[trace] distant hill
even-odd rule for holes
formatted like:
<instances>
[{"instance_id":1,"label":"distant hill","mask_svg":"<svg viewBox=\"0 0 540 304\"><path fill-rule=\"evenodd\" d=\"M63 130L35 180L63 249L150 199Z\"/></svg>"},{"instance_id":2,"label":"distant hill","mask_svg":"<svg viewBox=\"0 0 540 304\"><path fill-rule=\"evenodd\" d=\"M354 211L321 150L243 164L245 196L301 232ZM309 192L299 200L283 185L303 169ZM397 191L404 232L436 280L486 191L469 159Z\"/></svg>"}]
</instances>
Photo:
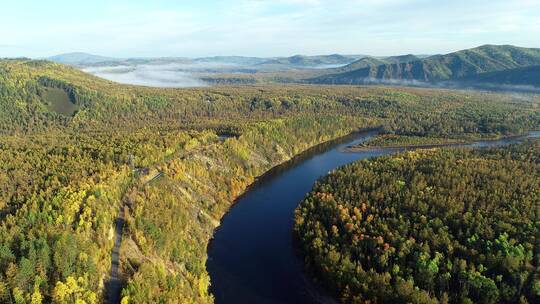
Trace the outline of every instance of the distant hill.
<instances>
[{"instance_id":1,"label":"distant hill","mask_svg":"<svg viewBox=\"0 0 540 304\"><path fill-rule=\"evenodd\" d=\"M357 60L345 66L327 70L329 71L338 73L355 71L361 69L391 64L396 63L408 62L413 61L421 59L411 54L408 55L397 56L383 57L375 57L367 56Z\"/></svg>"},{"instance_id":2,"label":"distant hill","mask_svg":"<svg viewBox=\"0 0 540 304\"><path fill-rule=\"evenodd\" d=\"M49 57L45 59L58 63L73 65L84 65L101 63L104 62L115 61L119 60L115 58L96 55L80 52L73 52L71 53L67 53Z\"/></svg>"},{"instance_id":3,"label":"distant hill","mask_svg":"<svg viewBox=\"0 0 540 304\"><path fill-rule=\"evenodd\" d=\"M194 59L195 62L204 63L216 63L220 62L224 63L241 65L248 66L259 64L267 61L267 58L254 57L236 56L216 56L212 57L206 57L198 58Z\"/></svg>"},{"instance_id":4,"label":"distant hill","mask_svg":"<svg viewBox=\"0 0 540 304\"><path fill-rule=\"evenodd\" d=\"M368 56L355 61L349 64L342 67L331 69L329 71L340 73L341 72L348 72L380 65L388 64L388 62L383 59Z\"/></svg>"},{"instance_id":5,"label":"distant hill","mask_svg":"<svg viewBox=\"0 0 540 304\"><path fill-rule=\"evenodd\" d=\"M461 81L465 79L471 80L478 75L486 73L502 72L529 66L540 65L540 49L524 48L507 45L486 45L475 48L456 52L444 55L436 55L421 59L412 55L383 58L381 61L397 60L397 62L362 66L358 64L358 69L346 69L341 73L335 73L335 70L329 69L328 73L308 80L308 82L321 83L350 84L363 83L369 80L402 80L430 82L447 81ZM497 81L496 75L502 78L501 74L497 74L490 79Z\"/></svg>"},{"instance_id":6,"label":"distant hill","mask_svg":"<svg viewBox=\"0 0 540 304\"><path fill-rule=\"evenodd\" d=\"M261 63L260 65L271 66L276 66L303 67L312 67L328 65L345 65L350 63L356 60L359 56L351 56L345 55L334 54L330 55L311 56L297 55L289 57L271 59Z\"/></svg>"}]
</instances>

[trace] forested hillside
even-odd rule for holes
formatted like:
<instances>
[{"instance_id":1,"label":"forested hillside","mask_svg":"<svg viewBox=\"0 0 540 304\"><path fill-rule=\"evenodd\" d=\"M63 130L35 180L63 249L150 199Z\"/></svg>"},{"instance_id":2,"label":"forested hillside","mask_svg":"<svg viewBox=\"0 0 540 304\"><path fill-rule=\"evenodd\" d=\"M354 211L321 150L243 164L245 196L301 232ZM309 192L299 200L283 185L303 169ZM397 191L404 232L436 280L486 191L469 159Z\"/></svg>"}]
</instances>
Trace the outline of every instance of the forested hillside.
<instances>
[{"instance_id":1,"label":"forested hillside","mask_svg":"<svg viewBox=\"0 0 540 304\"><path fill-rule=\"evenodd\" d=\"M338 70L328 70L326 75L318 76L307 81L313 83L338 84L359 84L372 82L376 80L417 81L430 83L444 81L463 81L467 78L472 79L485 73L500 72L489 77L492 83L504 83L505 72L518 68L540 65L540 49L524 48L507 45L485 45L476 48L459 51L443 55L435 55L423 59L403 57L407 61L385 62L380 60L365 62L365 59L353 63ZM500 77L492 77L496 74ZM527 83L533 85L535 83Z\"/></svg>"},{"instance_id":2,"label":"forested hillside","mask_svg":"<svg viewBox=\"0 0 540 304\"><path fill-rule=\"evenodd\" d=\"M540 140L506 148L485 150L447 149L409 152L382 158L357 162L332 172L318 182L297 209L295 216L295 229L309 269L345 303L363 303L367 302L388 303L537 303L540 299L538 231L538 205L540 201Z\"/></svg>"},{"instance_id":3,"label":"forested hillside","mask_svg":"<svg viewBox=\"0 0 540 304\"><path fill-rule=\"evenodd\" d=\"M328 74L337 73L341 73L353 71L370 67L376 67L381 65L392 64L396 64L410 62L420 60L417 56L410 54L408 55L397 56L385 57L377 57L367 56L344 66L327 70L324 72Z\"/></svg>"},{"instance_id":4,"label":"forested hillside","mask_svg":"<svg viewBox=\"0 0 540 304\"><path fill-rule=\"evenodd\" d=\"M530 66L521 68L517 68L503 71L486 73L473 77L466 79L467 82L472 83L481 83L496 84L496 83L508 85L512 85L533 86L540 87L540 64L535 66Z\"/></svg>"},{"instance_id":5,"label":"forested hillside","mask_svg":"<svg viewBox=\"0 0 540 304\"><path fill-rule=\"evenodd\" d=\"M235 198L260 174L311 146L346 134L359 128L381 126L389 133L420 136L428 134L442 137L465 133L474 136L517 134L540 126L539 97L517 98L513 96L440 90L348 87L270 86L205 88L201 89L163 89L118 85L65 66L44 61L18 60L1 60L0 66L0 303L72 303L79 299L89 303L101 302L109 275L114 234L114 221L120 209L125 209L127 224L120 253L125 301L139 302L162 302L211 303L213 298L208 293L208 275L205 269L206 247L214 229ZM151 175L144 174L146 168L151 172L163 172L164 176L145 185ZM233 135L223 141L217 135Z\"/></svg>"}]
</instances>

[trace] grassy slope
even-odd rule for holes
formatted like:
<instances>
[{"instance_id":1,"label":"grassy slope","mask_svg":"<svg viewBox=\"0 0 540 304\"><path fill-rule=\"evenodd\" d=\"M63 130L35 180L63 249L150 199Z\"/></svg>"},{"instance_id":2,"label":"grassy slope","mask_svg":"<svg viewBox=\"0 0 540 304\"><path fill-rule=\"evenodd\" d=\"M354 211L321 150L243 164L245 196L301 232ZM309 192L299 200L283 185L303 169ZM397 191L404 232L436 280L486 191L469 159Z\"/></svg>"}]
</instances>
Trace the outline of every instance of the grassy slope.
<instances>
[{"instance_id":1,"label":"grassy slope","mask_svg":"<svg viewBox=\"0 0 540 304\"><path fill-rule=\"evenodd\" d=\"M78 107L73 102L65 91L61 89L55 88L47 88L43 94L43 98L48 104L49 109L59 114L66 116L70 116L74 114Z\"/></svg>"}]
</instances>

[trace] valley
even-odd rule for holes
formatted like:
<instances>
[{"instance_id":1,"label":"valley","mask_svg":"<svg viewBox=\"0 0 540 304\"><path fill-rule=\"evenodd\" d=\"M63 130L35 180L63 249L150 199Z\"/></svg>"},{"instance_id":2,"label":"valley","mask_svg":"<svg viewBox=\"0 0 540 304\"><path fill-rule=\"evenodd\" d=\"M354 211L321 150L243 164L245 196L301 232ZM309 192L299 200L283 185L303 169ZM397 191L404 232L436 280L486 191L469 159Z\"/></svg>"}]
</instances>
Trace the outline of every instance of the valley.
<instances>
[{"instance_id":1,"label":"valley","mask_svg":"<svg viewBox=\"0 0 540 304\"><path fill-rule=\"evenodd\" d=\"M115 221L121 209L125 219L119 254L120 299L125 302L142 303L182 300L188 303L212 303L219 294L212 294L210 287L213 279L207 269L207 248L216 228L232 205L259 176L310 148L365 128L379 128L381 133L415 137L454 138L458 137L477 138L522 134L538 128L540 120L539 99L535 94L522 96L481 92L378 86L336 86L274 85L222 86L186 89L145 87L119 84L92 76L71 67L46 61L19 59L0 61L0 179L2 219L0 226L0 299L5 302L28 301L39 298L44 302L70 303L80 300L90 303L103 302L107 283L110 279L111 255L115 241ZM156 172L163 172L162 176L149 183L145 181ZM54 109L50 105L54 99L62 106ZM137 168L148 168L150 176L145 173ZM77 111L67 111L72 105ZM48 94L52 89L58 96Z\"/></svg>"},{"instance_id":2,"label":"valley","mask_svg":"<svg viewBox=\"0 0 540 304\"><path fill-rule=\"evenodd\" d=\"M123 0L47 1L28 0L2 2L0 53L0 304L456 304L540 304L540 4L539 0L439 1L413 0L275 0L127 1Z\"/></svg>"}]
</instances>

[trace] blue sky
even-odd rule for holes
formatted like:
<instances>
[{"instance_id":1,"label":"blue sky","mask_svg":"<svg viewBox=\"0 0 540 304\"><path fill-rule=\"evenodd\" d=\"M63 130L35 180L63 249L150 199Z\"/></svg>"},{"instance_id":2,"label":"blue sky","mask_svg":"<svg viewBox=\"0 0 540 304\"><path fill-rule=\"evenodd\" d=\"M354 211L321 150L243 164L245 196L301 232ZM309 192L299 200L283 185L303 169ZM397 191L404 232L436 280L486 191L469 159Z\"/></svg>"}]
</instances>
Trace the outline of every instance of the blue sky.
<instances>
[{"instance_id":1,"label":"blue sky","mask_svg":"<svg viewBox=\"0 0 540 304\"><path fill-rule=\"evenodd\" d=\"M0 14L0 57L24 56L39 57L74 51L81 51L109 56L126 57L182 56L191 57L219 55L274 56L328 54L332 53L353 54L391 55L410 53L423 54L444 53L485 44L511 44L530 47L540 47L540 0L451 0L331 0L222 0L198 1L164 0L130 1L16 0L3 2Z\"/></svg>"}]
</instances>

